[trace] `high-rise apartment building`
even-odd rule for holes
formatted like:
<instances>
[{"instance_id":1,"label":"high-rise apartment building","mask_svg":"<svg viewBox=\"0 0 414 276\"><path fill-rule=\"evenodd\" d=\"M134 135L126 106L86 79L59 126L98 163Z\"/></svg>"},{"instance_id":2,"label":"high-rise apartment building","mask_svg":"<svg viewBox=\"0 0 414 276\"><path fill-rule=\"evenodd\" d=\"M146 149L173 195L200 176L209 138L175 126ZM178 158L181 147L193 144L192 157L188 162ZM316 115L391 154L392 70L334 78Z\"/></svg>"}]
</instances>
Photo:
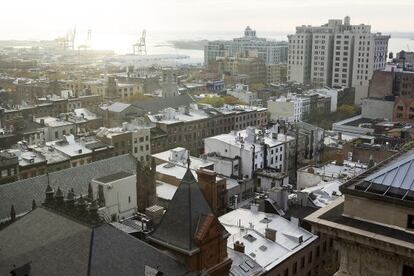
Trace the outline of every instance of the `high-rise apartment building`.
<instances>
[{"instance_id":1,"label":"high-rise apartment building","mask_svg":"<svg viewBox=\"0 0 414 276\"><path fill-rule=\"evenodd\" d=\"M263 60L267 64L287 63L288 43L284 41L275 41L267 40L264 38L260 38L256 36L256 31L247 26L244 32L244 37L236 38L230 41L211 41L205 46L204 53L204 64L207 66L215 62L218 57L245 57L254 55Z\"/></svg>"},{"instance_id":2,"label":"high-rise apartment building","mask_svg":"<svg viewBox=\"0 0 414 276\"><path fill-rule=\"evenodd\" d=\"M319 27L309 26L301 26L296 28L296 33L288 36L289 40L288 69L288 81L294 81L304 83L310 83L316 86L349 87L355 87L355 102L360 103L361 99L367 97L369 82L375 70L384 69L386 62L389 36L371 32L371 26L362 24L356 25L351 25L348 15L344 20L331 19L325 24Z\"/></svg>"}]
</instances>

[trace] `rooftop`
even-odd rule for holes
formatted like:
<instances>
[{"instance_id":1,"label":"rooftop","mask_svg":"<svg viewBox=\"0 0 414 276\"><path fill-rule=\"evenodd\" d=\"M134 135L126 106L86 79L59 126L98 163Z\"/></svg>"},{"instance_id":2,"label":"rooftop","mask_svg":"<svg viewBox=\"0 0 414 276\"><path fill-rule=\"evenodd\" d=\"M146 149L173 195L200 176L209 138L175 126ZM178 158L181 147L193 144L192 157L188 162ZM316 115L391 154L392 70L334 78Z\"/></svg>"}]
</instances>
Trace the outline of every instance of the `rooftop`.
<instances>
[{"instance_id":1,"label":"rooftop","mask_svg":"<svg viewBox=\"0 0 414 276\"><path fill-rule=\"evenodd\" d=\"M95 181L100 182L105 184L113 182L127 177L133 176L133 174L128 172L122 171L121 171L108 175L98 178L94 179Z\"/></svg>"},{"instance_id":2,"label":"rooftop","mask_svg":"<svg viewBox=\"0 0 414 276\"><path fill-rule=\"evenodd\" d=\"M8 152L13 154L17 156L19 161L19 166L23 167L33 165L35 164L46 163L46 161L45 157L41 154L37 152L28 150L14 149L9 149Z\"/></svg>"},{"instance_id":3,"label":"rooftop","mask_svg":"<svg viewBox=\"0 0 414 276\"><path fill-rule=\"evenodd\" d=\"M230 234L228 241L228 247L233 249L233 243L237 241L245 243L245 254L254 260L267 271L268 271L317 239L318 237L300 227L295 223L275 214L266 213L248 209L239 208L220 217L219 220ZM276 237L275 241L265 238L266 227L276 230Z\"/></svg>"},{"instance_id":4,"label":"rooftop","mask_svg":"<svg viewBox=\"0 0 414 276\"><path fill-rule=\"evenodd\" d=\"M333 201L337 198L342 195L342 194L339 189L339 188L342 184L342 182L335 180L334 181L324 182L326 181L321 181L318 185L301 190L301 192L304 192L309 194L310 199L316 207L323 207L327 205Z\"/></svg>"},{"instance_id":5,"label":"rooftop","mask_svg":"<svg viewBox=\"0 0 414 276\"><path fill-rule=\"evenodd\" d=\"M105 109L111 112L121 112L123 111L130 106L132 105L130 104L129 104L118 102L116 102L112 104L107 106L102 106L101 108Z\"/></svg>"},{"instance_id":6,"label":"rooftop","mask_svg":"<svg viewBox=\"0 0 414 276\"><path fill-rule=\"evenodd\" d=\"M153 157L163 161L166 162L186 168L187 167L188 157L188 150L185 150L187 149L180 147L179 147L166 151L158 153L152 155ZM190 160L190 167L192 170L196 170L200 168L204 168L212 166L214 166L214 163L201 158L193 157L194 156L189 156Z\"/></svg>"},{"instance_id":7,"label":"rooftop","mask_svg":"<svg viewBox=\"0 0 414 276\"><path fill-rule=\"evenodd\" d=\"M68 156L61 152L56 150L52 147L46 146L37 145L29 147L34 151L39 153L44 156L47 161L48 165L62 162L66 161L70 159Z\"/></svg>"},{"instance_id":8,"label":"rooftop","mask_svg":"<svg viewBox=\"0 0 414 276\"><path fill-rule=\"evenodd\" d=\"M28 265L32 275L144 275L147 267L156 269L166 275L183 275L188 274L184 266L171 257L146 243L127 234L108 224L103 224L96 227L89 227L53 210L39 207L10 225L0 232L0 238L2 242L2 250L0 254L0 275L9 275L14 265L18 267Z\"/></svg>"},{"instance_id":9,"label":"rooftop","mask_svg":"<svg viewBox=\"0 0 414 276\"><path fill-rule=\"evenodd\" d=\"M65 154L71 157L88 154L93 153L91 152L93 151L86 147L85 143L76 141L74 137L71 133L71 135L67 135L61 140L46 142L46 145L60 151Z\"/></svg>"},{"instance_id":10,"label":"rooftop","mask_svg":"<svg viewBox=\"0 0 414 276\"><path fill-rule=\"evenodd\" d=\"M88 186L91 180L97 178L113 173L124 171L131 173L135 173L136 167L136 159L129 155L123 155L97 161L87 164L50 173L47 175L43 175L6 184L0 185L0 220L8 218L11 205L13 204L17 214L21 214L31 210L33 198L38 204L44 201L45 197L44 192L49 183L55 190L58 186L66 194L72 187L77 194L87 194L88 190Z\"/></svg>"},{"instance_id":11,"label":"rooftop","mask_svg":"<svg viewBox=\"0 0 414 276\"><path fill-rule=\"evenodd\" d=\"M44 125L51 127L58 127L62 126L73 125L73 123L71 122L66 121L59 118L48 116L46 117L39 117L35 118L35 122L41 124L44 122Z\"/></svg>"},{"instance_id":12,"label":"rooftop","mask_svg":"<svg viewBox=\"0 0 414 276\"><path fill-rule=\"evenodd\" d=\"M345 184L341 190L344 193L353 193L364 196L372 196L378 199L391 201L396 203L414 205L414 175L413 171L414 149L404 149L388 159L381 162L376 166L368 170L357 178L353 179Z\"/></svg>"},{"instance_id":13,"label":"rooftop","mask_svg":"<svg viewBox=\"0 0 414 276\"><path fill-rule=\"evenodd\" d=\"M230 133L223 134L207 138L205 139L214 139L219 140L225 143L238 147L242 147L242 144L246 148L246 144L256 144L255 150L256 152L261 151L260 137L264 137L263 138L264 143L268 145L269 147L273 147L281 145L289 141L294 140L294 138L290 136L279 134L272 136L272 130L266 130L264 135L261 130L250 127L246 129L239 131L233 131ZM249 132L250 129L254 134Z\"/></svg>"}]
</instances>

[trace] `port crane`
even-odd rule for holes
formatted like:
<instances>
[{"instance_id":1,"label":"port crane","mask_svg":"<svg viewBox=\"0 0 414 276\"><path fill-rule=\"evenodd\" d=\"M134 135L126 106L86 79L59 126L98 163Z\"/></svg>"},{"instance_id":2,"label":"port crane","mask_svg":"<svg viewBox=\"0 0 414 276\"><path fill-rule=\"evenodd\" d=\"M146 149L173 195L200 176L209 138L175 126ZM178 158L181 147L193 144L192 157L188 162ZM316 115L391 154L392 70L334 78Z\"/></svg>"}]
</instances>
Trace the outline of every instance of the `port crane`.
<instances>
[{"instance_id":1,"label":"port crane","mask_svg":"<svg viewBox=\"0 0 414 276\"><path fill-rule=\"evenodd\" d=\"M136 55L147 55L146 44L146 31L145 28L142 32L141 36L138 41L134 44L133 45L133 54Z\"/></svg>"},{"instance_id":2,"label":"port crane","mask_svg":"<svg viewBox=\"0 0 414 276\"><path fill-rule=\"evenodd\" d=\"M86 40L84 44L78 46L78 50L80 51L81 50L86 50L90 48L91 48L91 39L92 31L90 28L87 32L87 36Z\"/></svg>"}]
</instances>

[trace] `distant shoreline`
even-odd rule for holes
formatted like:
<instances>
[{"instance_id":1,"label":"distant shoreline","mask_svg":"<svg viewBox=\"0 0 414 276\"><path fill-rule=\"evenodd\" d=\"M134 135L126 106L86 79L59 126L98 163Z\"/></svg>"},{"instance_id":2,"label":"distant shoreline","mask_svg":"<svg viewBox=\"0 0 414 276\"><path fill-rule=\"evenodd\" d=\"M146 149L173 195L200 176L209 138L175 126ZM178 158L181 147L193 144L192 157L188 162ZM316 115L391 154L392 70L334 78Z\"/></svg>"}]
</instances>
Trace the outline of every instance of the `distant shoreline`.
<instances>
[{"instance_id":1,"label":"distant shoreline","mask_svg":"<svg viewBox=\"0 0 414 276\"><path fill-rule=\"evenodd\" d=\"M208 42L209 41L204 39L202 40L179 40L167 41L172 44L174 48L178 49L191 50L204 50L204 48L207 44Z\"/></svg>"}]
</instances>

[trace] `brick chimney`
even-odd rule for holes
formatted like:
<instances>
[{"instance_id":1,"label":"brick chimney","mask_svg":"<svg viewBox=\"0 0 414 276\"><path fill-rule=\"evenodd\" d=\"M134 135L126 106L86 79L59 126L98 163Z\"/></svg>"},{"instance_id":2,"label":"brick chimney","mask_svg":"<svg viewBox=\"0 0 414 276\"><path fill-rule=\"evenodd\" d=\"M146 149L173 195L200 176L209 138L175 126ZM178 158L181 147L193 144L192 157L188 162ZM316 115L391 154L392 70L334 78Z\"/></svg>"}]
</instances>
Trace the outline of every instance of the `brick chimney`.
<instances>
[{"instance_id":1,"label":"brick chimney","mask_svg":"<svg viewBox=\"0 0 414 276\"><path fill-rule=\"evenodd\" d=\"M245 253L245 246L243 242L236 241L234 244L234 248L233 249L238 252L243 253Z\"/></svg>"},{"instance_id":2,"label":"brick chimney","mask_svg":"<svg viewBox=\"0 0 414 276\"><path fill-rule=\"evenodd\" d=\"M265 230L265 237L270 240L274 242L276 241L276 235L277 231L275 229L269 228L267 227Z\"/></svg>"},{"instance_id":3,"label":"brick chimney","mask_svg":"<svg viewBox=\"0 0 414 276\"><path fill-rule=\"evenodd\" d=\"M198 183L206 199L209 203L214 213L217 213L218 207L218 202L217 187L216 176L217 174L213 171L205 169L198 169L197 171L198 179Z\"/></svg>"},{"instance_id":4,"label":"brick chimney","mask_svg":"<svg viewBox=\"0 0 414 276\"><path fill-rule=\"evenodd\" d=\"M344 164L344 154L342 153L343 152L338 150L336 154L336 163L334 164L341 166Z\"/></svg>"}]
</instances>

